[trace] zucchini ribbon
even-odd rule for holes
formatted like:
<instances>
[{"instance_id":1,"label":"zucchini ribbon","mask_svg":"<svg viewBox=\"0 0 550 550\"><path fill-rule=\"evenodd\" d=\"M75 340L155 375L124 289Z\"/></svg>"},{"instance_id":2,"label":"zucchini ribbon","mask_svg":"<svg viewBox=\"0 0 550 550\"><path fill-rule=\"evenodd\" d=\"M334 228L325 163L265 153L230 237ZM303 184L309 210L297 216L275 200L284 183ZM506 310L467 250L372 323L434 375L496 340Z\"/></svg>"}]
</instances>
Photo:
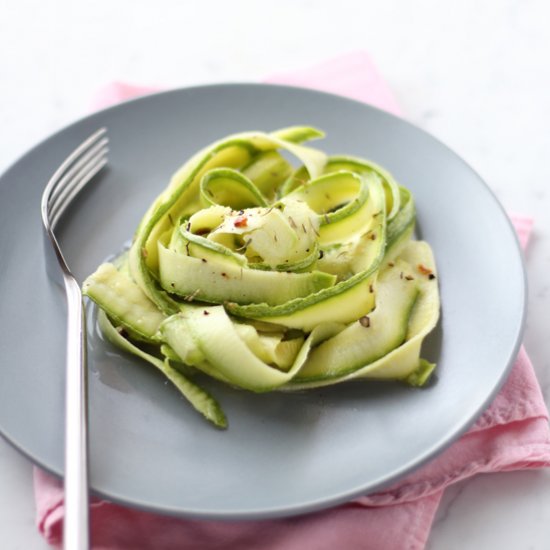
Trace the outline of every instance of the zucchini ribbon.
<instances>
[{"instance_id":1,"label":"zucchini ribbon","mask_svg":"<svg viewBox=\"0 0 550 550\"><path fill-rule=\"evenodd\" d=\"M256 392L304 389L360 378L403 380L417 387L424 384L435 366L419 357L423 339L436 325L439 313L439 297L434 259L429 245L412 239L416 211L410 190L398 184L389 172L372 162L355 157L331 156L302 142L323 137L322 131L308 127L292 127L269 133L249 132L231 135L199 151L175 173L166 189L153 202L138 226L130 250L115 263L104 263L83 284L84 293L100 306L100 329L112 343L154 365L175 385L197 411L218 427L226 427L227 420L217 401L191 379L200 372L233 386ZM294 158L300 164L296 170L287 158Z\"/></svg>"}]
</instances>

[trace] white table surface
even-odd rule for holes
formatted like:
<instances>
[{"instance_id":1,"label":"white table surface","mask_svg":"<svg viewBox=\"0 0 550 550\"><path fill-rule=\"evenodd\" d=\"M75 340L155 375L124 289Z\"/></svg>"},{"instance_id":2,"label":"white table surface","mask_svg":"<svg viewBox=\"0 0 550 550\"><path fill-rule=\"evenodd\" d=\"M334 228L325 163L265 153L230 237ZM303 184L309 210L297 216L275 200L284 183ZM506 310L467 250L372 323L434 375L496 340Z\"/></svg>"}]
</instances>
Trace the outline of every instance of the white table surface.
<instances>
[{"instance_id":1,"label":"white table surface","mask_svg":"<svg viewBox=\"0 0 550 550\"><path fill-rule=\"evenodd\" d=\"M530 292L525 344L532 359L546 399L550 405L550 339L548 333L550 302L550 32L550 3L546 0L383 1L303 0L208 2L157 0L153 2L123 0L73 1L3 0L0 21L0 171L4 169L33 144L86 112L92 93L107 82L118 80L169 87L212 82L261 80L267 73L308 66L337 54L362 48L368 50L394 91L409 119L436 135L467 160L482 175L508 210L532 215L535 220L534 236L526 257ZM532 471L479 476L450 488L445 494L428 543L428 550L495 548L502 550L547 550L550 546L550 471ZM35 530L31 464L0 438L0 546L8 550L41 550L49 548Z\"/></svg>"}]
</instances>

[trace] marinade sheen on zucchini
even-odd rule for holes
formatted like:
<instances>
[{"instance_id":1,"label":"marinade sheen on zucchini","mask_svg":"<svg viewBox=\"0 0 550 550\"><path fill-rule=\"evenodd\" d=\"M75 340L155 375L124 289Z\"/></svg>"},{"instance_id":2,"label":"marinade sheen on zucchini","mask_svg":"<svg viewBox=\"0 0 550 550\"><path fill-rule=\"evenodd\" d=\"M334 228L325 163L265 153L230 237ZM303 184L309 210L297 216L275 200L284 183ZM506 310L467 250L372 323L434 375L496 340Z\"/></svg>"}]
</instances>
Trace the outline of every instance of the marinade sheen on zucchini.
<instances>
[{"instance_id":1,"label":"marinade sheen on zucchini","mask_svg":"<svg viewBox=\"0 0 550 550\"><path fill-rule=\"evenodd\" d=\"M229 136L197 152L177 172L140 221L130 250L112 263L103 264L84 281L83 290L100 307L99 324L104 335L117 346L146 360L162 372L183 394L193 407L218 427L226 427L227 420L218 402L195 382L195 375L200 372L236 387L256 392L301 390L356 379L390 379L423 386L435 366L420 357L422 340L437 324L440 306L434 259L428 243L412 240L416 213L412 195L383 168L365 159L343 156L331 157L302 143L323 137L322 131L307 127L292 127L269 133L247 132ZM292 156L298 166L294 167L286 158Z\"/></svg>"}]
</instances>

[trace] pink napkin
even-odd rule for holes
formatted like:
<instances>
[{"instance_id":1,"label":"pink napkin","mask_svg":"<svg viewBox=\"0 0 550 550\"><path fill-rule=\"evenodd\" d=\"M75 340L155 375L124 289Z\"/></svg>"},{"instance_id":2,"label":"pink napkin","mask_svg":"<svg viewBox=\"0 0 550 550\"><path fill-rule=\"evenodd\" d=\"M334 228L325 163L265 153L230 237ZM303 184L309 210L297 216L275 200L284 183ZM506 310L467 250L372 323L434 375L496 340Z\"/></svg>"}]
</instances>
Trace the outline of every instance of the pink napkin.
<instances>
[{"instance_id":1,"label":"pink napkin","mask_svg":"<svg viewBox=\"0 0 550 550\"><path fill-rule=\"evenodd\" d=\"M424 548L438 504L446 486L478 473L545 467L550 465L550 435L547 410L531 364L522 348L507 382L492 404L469 432L434 460L388 489L328 510L303 516L276 520L238 522L205 521L173 518L127 508L98 499L93 499L91 527L93 550L212 550L221 548L239 550L332 550L339 547L348 550L419 550ZM364 101L399 115L399 108L391 93L366 54L359 52L346 55L307 70L272 77L267 82L292 84L336 93ZM58 480L35 468L35 489L38 528L48 542L57 547L61 544L63 515L63 489ZM114 83L104 89L94 106L100 107L152 91L153 89ZM528 218L513 215L512 219L523 247L527 245L532 223Z\"/></svg>"}]
</instances>

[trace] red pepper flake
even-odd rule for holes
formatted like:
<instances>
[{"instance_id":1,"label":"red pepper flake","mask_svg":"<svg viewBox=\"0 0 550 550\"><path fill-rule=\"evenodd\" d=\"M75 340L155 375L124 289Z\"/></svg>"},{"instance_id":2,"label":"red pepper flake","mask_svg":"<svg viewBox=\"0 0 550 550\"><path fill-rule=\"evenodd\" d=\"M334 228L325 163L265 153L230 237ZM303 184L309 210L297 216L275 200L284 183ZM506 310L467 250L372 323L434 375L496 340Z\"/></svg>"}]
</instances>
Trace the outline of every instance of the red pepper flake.
<instances>
[{"instance_id":1,"label":"red pepper flake","mask_svg":"<svg viewBox=\"0 0 550 550\"><path fill-rule=\"evenodd\" d=\"M417 267L421 274L428 275L432 274L432 270L428 268L422 264L418 264L418 266Z\"/></svg>"},{"instance_id":2,"label":"red pepper flake","mask_svg":"<svg viewBox=\"0 0 550 550\"><path fill-rule=\"evenodd\" d=\"M247 217L243 215L242 215L240 216L239 216L235 219L234 224L235 227L246 227L247 225Z\"/></svg>"},{"instance_id":3,"label":"red pepper flake","mask_svg":"<svg viewBox=\"0 0 550 550\"><path fill-rule=\"evenodd\" d=\"M368 328L370 327L370 320L369 316L365 315L359 319L359 322L363 327Z\"/></svg>"}]
</instances>

